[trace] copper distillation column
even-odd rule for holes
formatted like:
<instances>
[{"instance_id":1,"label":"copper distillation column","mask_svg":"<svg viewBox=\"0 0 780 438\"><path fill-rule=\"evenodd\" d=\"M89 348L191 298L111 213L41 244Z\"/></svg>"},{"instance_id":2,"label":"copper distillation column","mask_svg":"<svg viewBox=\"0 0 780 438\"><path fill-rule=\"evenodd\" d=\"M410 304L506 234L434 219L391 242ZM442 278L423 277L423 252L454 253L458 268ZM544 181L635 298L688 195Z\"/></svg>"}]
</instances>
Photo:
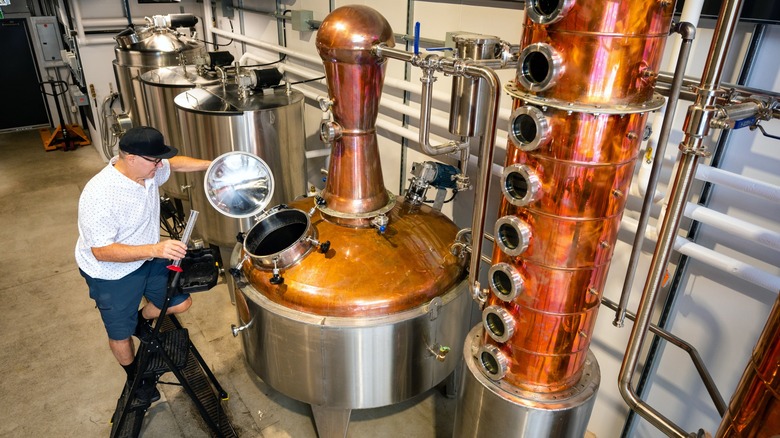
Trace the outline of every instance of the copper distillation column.
<instances>
[{"instance_id":1,"label":"copper distillation column","mask_svg":"<svg viewBox=\"0 0 780 438\"><path fill-rule=\"evenodd\" d=\"M507 159L501 181L503 196L494 230L495 244L488 282L490 291L482 312L483 322L471 331L464 348L467 369L456 415L456 436L584 436L600 380L600 371L589 345L648 113L663 106L663 99L652 91L671 22L674 3L656 0L599 2L569 0L547 1L526 1L526 18L515 80L505 87L513 99L513 113L510 119Z\"/></svg>"}]
</instances>

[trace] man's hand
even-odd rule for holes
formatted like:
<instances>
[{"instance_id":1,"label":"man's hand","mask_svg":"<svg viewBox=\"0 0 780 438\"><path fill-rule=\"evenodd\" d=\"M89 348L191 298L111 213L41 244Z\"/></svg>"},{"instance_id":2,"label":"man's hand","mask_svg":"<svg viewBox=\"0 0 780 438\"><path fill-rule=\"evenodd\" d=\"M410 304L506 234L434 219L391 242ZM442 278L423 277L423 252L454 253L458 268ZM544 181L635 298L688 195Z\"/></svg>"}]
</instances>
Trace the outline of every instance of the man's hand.
<instances>
[{"instance_id":1,"label":"man's hand","mask_svg":"<svg viewBox=\"0 0 780 438\"><path fill-rule=\"evenodd\" d=\"M182 259L186 254L186 245L180 241L176 240L164 240L154 245L155 253L154 257L168 259L175 261Z\"/></svg>"}]
</instances>

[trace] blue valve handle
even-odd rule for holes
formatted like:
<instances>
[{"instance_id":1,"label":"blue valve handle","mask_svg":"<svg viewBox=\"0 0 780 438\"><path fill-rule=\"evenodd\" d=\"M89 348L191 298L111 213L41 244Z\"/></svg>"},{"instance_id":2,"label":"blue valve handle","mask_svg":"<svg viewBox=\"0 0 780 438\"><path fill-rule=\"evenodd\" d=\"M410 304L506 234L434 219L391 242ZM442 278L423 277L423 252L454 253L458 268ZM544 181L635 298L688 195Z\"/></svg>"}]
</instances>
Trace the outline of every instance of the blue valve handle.
<instances>
[{"instance_id":1,"label":"blue valve handle","mask_svg":"<svg viewBox=\"0 0 780 438\"><path fill-rule=\"evenodd\" d=\"M415 24L414 33L414 54L417 55L419 54L419 50L420 28L420 22L416 22Z\"/></svg>"}]
</instances>

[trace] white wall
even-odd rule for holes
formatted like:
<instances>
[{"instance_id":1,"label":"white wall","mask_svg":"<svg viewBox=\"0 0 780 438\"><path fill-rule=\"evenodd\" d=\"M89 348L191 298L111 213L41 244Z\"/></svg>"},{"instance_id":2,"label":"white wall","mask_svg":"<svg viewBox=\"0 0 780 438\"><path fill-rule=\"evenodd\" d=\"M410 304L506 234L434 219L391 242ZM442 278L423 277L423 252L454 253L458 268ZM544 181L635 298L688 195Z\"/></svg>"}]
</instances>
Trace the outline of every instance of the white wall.
<instances>
[{"instance_id":1,"label":"white wall","mask_svg":"<svg viewBox=\"0 0 780 438\"><path fill-rule=\"evenodd\" d=\"M778 291L769 291L694 261L682 285L669 329L698 348L725 399L730 398ZM410 33L406 23L418 21L422 24L421 37L443 41L446 31L467 31L497 36L517 44L522 30L523 11L423 1L399 2L369 0L360 2L376 9L385 15L396 33ZM720 419L687 356L671 346L665 348L652 377L647 399L655 407L690 432L703 428L714 433ZM624 425L628 409L617 391L617 377L631 324L619 330L612 325L613 312L601 309L591 348L598 358L602 375L601 386L589 429L599 437L619 437ZM747 130L735 132L723 165L727 170L780 185L780 150L777 143ZM780 205L718 186L709 205L714 209L780 232ZM759 267L775 275L780 275L778 251L728 236L704 226L698 240L700 244ZM429 159L413 149L419 149L414 140L409 142L410 149L402 150L400 136L380 127L380 147L387 189L396 192L404 185L412 162ZM780 88L776 57L780 50L780 28L770 25L749 86L778 92ZM91 45L81 49L88 83L94 83L101 101L112 81L112 45ZM630 232L622 232L616 250L605 295L616 301L621 289L633 238ZM247 12L243 20L243 34L273 44L278 44L277 19ZM708 51L713 23L702 20L687 73L694 76L700 73ZM93 17L121 17L120 0L71 0L79 2L83 15ZM316 59L315 32L295 32L288 24L286 30L288 48ZM308 150L322 148L318 136L320 111L314 100L307 98L306 128ZM725 80L734 81L752 25L740 25ZM688 103L682 101L677 112L677 120L670 140L664 177L670 177L680 139L682 123ZM469 226L472 193L463 193L447 211L462 228ZM313 10L315 20L322 20L329 11L329 2L324 0L288 0L283 5L288 9ZM634 284L629 309L635 311L653 247L647 243ZM312 76L303 77L288 71L290 81L306 79L322 72L321 65L290 57L287 62L292 67L312 69ZM131 0L131 8L147 14L172 13L170 5L144 5L142 9ZM663 435L641 419L632 436L653 437ZM406 68L403 63L391 59L387 78L403 80ZM503 163L506 121L499 121L497 163ZM314 95L327 95L321 81L299 86ZM449 78L440 76L434 94L447 96L450 88ZM278 56L267 50L246 46L249 52L272 61ZM193 0L185 0L175 6L205 16ZM398 113L384 111L379 120L400 126ZM494 188L491 197L488 224L494 219L499 195ZM244 7L269 10L269 1L245 0ZM400 101L401 92L386 85L383 99ZM311 182L321 185L317 173L324 160L310 164ZM632 197L626 216L636 217L641 201ZM221 5L217 4L217 27L230 30L230 22L221 17ZM446 118L446 103L437 102L435 116ZM769 132L780 134L780 123L773 121L764 124ZM499 72L502 81L507 82L513 75L512 69ZM411 82L419 88L419 72L411 69ZM508 112L510 100L505 94L502 98L503 115ZM237 10L231 24L239 31L241 22ZM239 56L242 44L235 41L230 50ZM336 7L357 1L334 1ZM416 130L417 118L411 117L410 127ZM433 133L446 136L446 130L436 128ZM443 141L443 137L435 136L432 141ZM664 180L660 190L668 189Z\"/></svg>"}]
</instances>

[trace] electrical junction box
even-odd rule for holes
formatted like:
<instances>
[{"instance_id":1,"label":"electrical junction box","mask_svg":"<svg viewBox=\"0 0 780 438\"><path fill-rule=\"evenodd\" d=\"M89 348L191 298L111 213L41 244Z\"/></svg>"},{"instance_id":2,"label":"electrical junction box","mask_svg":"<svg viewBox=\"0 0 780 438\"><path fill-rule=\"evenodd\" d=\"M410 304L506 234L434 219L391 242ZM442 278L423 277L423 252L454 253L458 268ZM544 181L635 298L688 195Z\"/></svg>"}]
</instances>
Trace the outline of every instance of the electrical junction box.
<instances>
[{"instance_id":1,"label":"electrical junction box","mask_svg":"<svg viewBox=\"0 0 780 438\"><path fill-rule=\"evenodd\" d=\"M313 31L308 21L313 20L313 11L307 10L292 10L291 13L291 25L293 30L298 31L304 32Z\"/></svg>"},{"instance_id":2,"label":"electrical junction box","mask_svg":"<svg viewBox=\"0 0 780 438\"><path fill-rule=\"evenodd\" d=\"M32 34L34 43L37 46L35 52L37 57L44 67L54 67L62 65L62 58L60 52L63 48L60 37L58 24L55 17L51 16L43 17L29 17L35 30Z\"/></svg>"},{"instance_id":3,"label":"electrical junction box","mask_svg":"<svg viewBox=\"0 0 780 438\"><path fill-rule=\"evenodd\" d=\"M80 106L89 106L89 100L86 94L83 93L77 86L71 85L70 89L70 93L72 98L75 105Z\"/></svg>"}]
</instances>

